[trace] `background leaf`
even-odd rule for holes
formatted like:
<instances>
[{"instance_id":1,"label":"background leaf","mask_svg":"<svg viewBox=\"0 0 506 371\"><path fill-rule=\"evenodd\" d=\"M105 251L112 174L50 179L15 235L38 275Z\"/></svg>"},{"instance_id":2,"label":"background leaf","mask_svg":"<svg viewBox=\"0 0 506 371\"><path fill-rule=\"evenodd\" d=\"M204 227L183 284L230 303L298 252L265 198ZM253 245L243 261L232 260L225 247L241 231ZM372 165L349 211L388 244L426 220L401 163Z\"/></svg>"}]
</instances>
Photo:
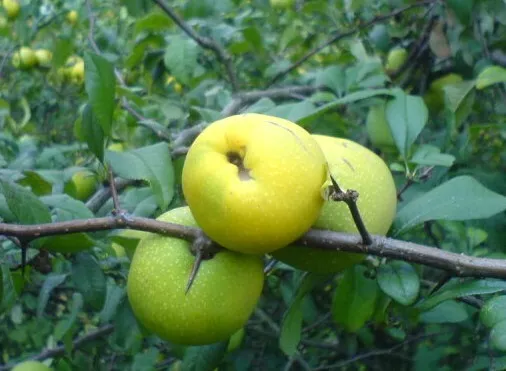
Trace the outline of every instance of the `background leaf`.
<instances>
[{"instance_id":1,"label":"background leaf","mask_svg":"<svg viewBox=\"0 0 506 371\"><path fill-rule=\"evenodd\" d=\"M417 274L413 267L408 263L400 261L395 261L380 266L377 278L379 287L389 296L402 305L409 305L413 303L418 296L420 286L420 282Z\"/></svg>"},{"instance_id":2,"label":"background leaf","mask_svg":"<svg viewBox=\"0 0 506 371\"><path fill-rule=\"evenodd\" d=\"M75 260L72 266L72 280L78 290L83 296L85 303L92 307L93 309L98 310L102 309L105 301L106 291L106 282L104 274L97 262L89 253L80 253L75 255Z\"/></svg>"}]
</instances>

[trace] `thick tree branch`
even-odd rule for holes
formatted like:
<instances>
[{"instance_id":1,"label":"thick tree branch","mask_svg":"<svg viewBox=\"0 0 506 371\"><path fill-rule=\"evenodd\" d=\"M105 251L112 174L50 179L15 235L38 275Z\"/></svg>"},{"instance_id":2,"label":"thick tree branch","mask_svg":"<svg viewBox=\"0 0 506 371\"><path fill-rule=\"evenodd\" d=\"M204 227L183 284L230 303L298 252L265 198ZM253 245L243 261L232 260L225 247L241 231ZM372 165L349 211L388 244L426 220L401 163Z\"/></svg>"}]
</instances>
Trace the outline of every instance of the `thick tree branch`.
<instances>
[{"instance_id":1,"label":"thick tree branch","mask_svg":"<svg viewBox=\"0 0 506 371\"><path fill-rule=\"evenodd\" d=\"M424 1L420 1L415 3L395 10L390 13L374 17L374 18L346 32L336 32L331 36L322 44L311 50L287 68L277 73L270 81L269 86L273 84L301 65L313 56L330 45L340 40L353 35L373 25L397 16L405 12L414 8L434 3L439 0L428 0Z\"/></svg>"},{"instance_id":2,"label":"thick tree branch","mask_svg":"<svg viewBox=\"0 0 506 371\"><path fill-rule=\"evenodd\" d=\"M202 48L210 50L214 53L220 62L224 65L232 87L232 91L237 91L239 88L237 79L231 57L225 49L213 39L201 36L189 25L169 6L162 0L152 0L185 32L185 33L202 47Z\"/></svg>"},{"instance_id":3,"label":"thick tree branch","mask_svg":"<svg viewBox=\"0 0 506 371\"><path fill-rule=\"evenodd\" d=\"M360 235L341 233L330 231L312 229L300 238L296 243L309 248L319 248L327 250L361 253L416 263L440 269L459 277L486 277L506 279L506 259L479 258L463 255L405 241L379 236L371 236L372 244L365 246ZM147 218L120 216L78 220L36 225L21 225L0 223L0 235L12 236L26 240L30 240L46 236L75 233L127 228L174 236L191 241L201 235L201 229L163 222Z\"/></svg>"},{"instance_id":4,"label":"thick tree branch","mask_svg":"<svg viewBox=\"0 0 506 371\"><path fill-rule=\"evenodd\" d=\"M110 334L114 331L114 326L109 324L101 327L94 331L80 337L76 338L73 342L72 349L77 349L86 344L93 341ZM30 360L42 361L46 359L64 355L66 352L65 347L63 345L53 348L47 349L36 355L30 358ZM14 365L10 366L1 366L0 371L6 371L11 369Z\"/></svg>"}]
</instances>

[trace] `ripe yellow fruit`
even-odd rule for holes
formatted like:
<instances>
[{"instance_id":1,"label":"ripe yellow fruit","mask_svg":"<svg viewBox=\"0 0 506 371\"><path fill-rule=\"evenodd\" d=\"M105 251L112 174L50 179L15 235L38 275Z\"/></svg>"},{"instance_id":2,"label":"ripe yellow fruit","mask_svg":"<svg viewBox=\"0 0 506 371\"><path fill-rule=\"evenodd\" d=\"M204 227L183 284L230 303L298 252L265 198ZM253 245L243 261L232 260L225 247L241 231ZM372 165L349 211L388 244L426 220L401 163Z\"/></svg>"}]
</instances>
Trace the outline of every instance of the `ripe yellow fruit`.
<instances>
[{"instance_id":1,"label":"ripe yellow fruit","mask_svg":"<svg viewBox=\"0 0 506 371\"><path fill-rule=\"evenodd\" d=\"M35 52L31 48L27 47L22 47L12 55L12 63L14 67L22 69L29 69L33 67L37 64L37 58Z\"/></svg>"},{"instance_id":2,"label":"ripe yellow fruit","mask_svg":"<svg viewBox=\"0 0 506 371\"><path fill-rule=\"evenodd\" d=\"M405 62L407 58L408 54L407 50L403 48L395 48L391 50L390 50L387 56L387 59L385 64L385 68L387 72L393 72L399 69Z\"/></svg>"},{"instance_id":3,"label":"ripe yellow fruit","mask_svg":"<svg viewBox=\"0 0 506 371\"><path fill-rule=\"evenodd\" d=\"M81 170L73 174L69 182L68 181L64 188L65 193L76 199L83 201L87 200L96 190L98 185L98 180L96 174L90 171L85 170Z\"/></svg>"},{"instance_id":4,"label":"ripe yellow fruit","mask_svg":"<svg viewBox=\"0 0 506 371\"><path fill-rule=\"evenodd\" d=\"M128 297L136 318L148 329L164 339L177 344L190 345L202 345L226 340L235 332L244 326L256 305L263 287L263 263L261 257L242 254L226 250L218 252L213 258L203 261L191 288L186 295L185 290L195 259L190 250L190 242L172 237L151 234L141 240L132 260L127 283ZM197 226L188 206L171 210L160 216L158 220L192 226Z\"/></svg>"},{"instance_id":5,"label":"ripe yellow fruit","mask_svg":"<svg viewBox=\"0 0 506 371\"><path fill-rule=\"evenodd\" d=\"M362 218L369 233L383 235L387 233L395 216L397 202L395 185L390 170L381 158L368 149L350 140L325 136L313 135L322 148L329 163L329 170L342 189L352 189L360 192L357 204ZM294 245L277 251L272 254L276 259L299 269L320 273L335 273L343 270L363 260L365 256L361 254L339 252ZM326 201L320 215L313 228L349 233L358 233L354 222L347 206L344 202Z\"/></svg>"},{"instance_id":6,"label":"ripe yellow fruit","mask_svg":"<svg viewBox=\"0 0 506 371\"><path fill-rule=\"evenodd\" d=\"M68 22L72 25L74 25L76 24L78 19L78 15L77 11L73 10L72 10L68 12L66 18Z\"/></svg>"},{"instance_id":7,"label":"ripe yellow fruit","mask_svg":"<svg viewBox=\"0 0 506 371\"><path fill-rule=\"evenodd\" d=\"M52 52L46 49L38 49L36 50L35 51L35 55L39 66L48 67L51 65L52 57Z\"/></svg>"},{"instance_id":8,"label":"ripe yellow fruit","mask_svg":"<svg viewBox=\"0 0 506 371\"><path fill-rule=\"evenodd\" d=\"M40 362L36 361L26 361L16 365L12 370L13 371L51 371L52 369L44 364Z\"/></svg>"},{"instance_id":9,"label":"ripe yellow fruit","mask_svg":"<svg viewBox=\"0 0 506 371\"><path fill-rule=\"evenodd\" d=\"M301 127L289 121L275 117L251 113L233 116L212 123L200 134L190 148L185 160L182 176L182 185L185 198L197 222L208 236L226 248L240 252L257 254L270 252L283 247L295 240L308 230L318 216L323 202L320 191L328 173L324 155L313 137Z\"/></svg>"},{"instance_id":10,"label":"ripe yellow fruit","mask_svg":"<svg viewBox=\"0 0 506 371\"><path fill-rule=\"evenodd\" d=\"M370 107L366 122L366 128L369 138L374 146L384 151L388 152L395 151L396 145L386 118L386 102L384 101Z\"/></svg>"},{"instance_id":11,"label":"ripe yellow fruit","mask_svg":"<svg viewBox=\"0 0 506 371\"><path fill-rule=\"evenodd\" d=\"M20 5L18 1L16 0L3 0L3 6L9 19L15 19L18 15L20 11Z\"/></svg>"}]
</instances>

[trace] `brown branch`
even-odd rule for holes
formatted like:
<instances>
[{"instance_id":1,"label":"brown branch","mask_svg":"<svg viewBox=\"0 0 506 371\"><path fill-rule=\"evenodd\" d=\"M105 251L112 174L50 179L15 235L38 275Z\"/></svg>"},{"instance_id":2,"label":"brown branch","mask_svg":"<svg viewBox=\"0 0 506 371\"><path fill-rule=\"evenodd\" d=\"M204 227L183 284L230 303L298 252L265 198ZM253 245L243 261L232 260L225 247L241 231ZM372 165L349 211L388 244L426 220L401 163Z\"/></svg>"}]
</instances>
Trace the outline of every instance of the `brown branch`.
<instances>
[{"instance_id":1,"label":"brown branch","mask_svg":"<svg viewBox=\"0 0 506 371\"><path fill-rule=\"evenodd\" d=\"M225 49L215 41L213 39L201 36L189 25L170 7L162 0L152 0L185 32L185 33L202 47L202 48L210 50L214 53L220 62L224 65L232 87L232 91L237 91L239 88L237 79L231 57Z\"/></svg>"},{"instance_id":2,"label":"brown branch","mask_svg":"<svg viewBox=\"0 0 506 371\"><path fill-rule=\"evenodd\" d=\"M100 189L86 202L86 206L95 214L111 196L111 187L107 186ZM128 186L137 184L141 182L137 180L128 180L120 178L115 178L116 191L120 192Z\"/></svg>"},{"instance_id":3,"label":"brown branch","mask_svg":"<svg viewBox=\"0 0 506 371\"><path fill-rule=\"evenodd\" d=\"M371 237L372 243L364 246L360 235L312 229L294 243L311 248L319 248L327 250L341 251L366 254L405 261L424 265L443 270L456 276L465 277L475 277L506 278L506 260L468 256L414 243L376 235ZM133 217L124 218L105 217L83 220L77 220L35 225L21 225L0 223L0 235L13 236L26 240L30 240L46 236L127 228L173 236L192 241L201 234L200 229L176 224L163 222L147 218Z\"/></svg>"},{"instance_id":4,"label":"brown branch","mask_svg":"<svg viewBox=\"0 0 506 371\"><path fill-rule=\"evenodd\" d=\"M340 40L350 36L371 26L399 15L414 8L434 3L439 0L425 0L395 10L390 13L374 17L374 18L348 31L342 33L338 32L335 33L327 39L327 41L311 50L287 68L277 73L270 81L269 86L273 84L301 65L313 56L330 45Z\"/></svg>"},{"instance_id":5,"label":"brown branch","mask_svg":"<svg viewBox=\"0 0 506 371\"><path fill-rule=\"evenodd\" d=\"M72 344L72 349L77 349L88 343L110 334L114 331L114 326L110 324L101 327L94 331L82 336L75 339ZM42 361L49 358L52 358L64 355L66 352L65 346L62 345L54 348L47 349L36 355L28 359L31 360ZM11 369L14 365L10 366L8 365L6 366L1 366L0 371L6 371Z\"/></svg>"}]
</instances>

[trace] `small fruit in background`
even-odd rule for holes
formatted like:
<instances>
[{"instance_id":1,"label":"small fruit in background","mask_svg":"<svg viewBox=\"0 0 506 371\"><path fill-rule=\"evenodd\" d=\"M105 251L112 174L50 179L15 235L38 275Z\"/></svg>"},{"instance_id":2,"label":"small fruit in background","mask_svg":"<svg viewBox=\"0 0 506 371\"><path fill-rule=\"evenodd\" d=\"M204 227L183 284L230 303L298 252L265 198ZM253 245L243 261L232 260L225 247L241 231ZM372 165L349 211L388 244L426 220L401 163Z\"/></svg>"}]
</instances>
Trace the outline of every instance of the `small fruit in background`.
<instances>
[{"instance_id":1,"label":"small fruit in background","mask_svg":"<svg viewBox=\"0 0 506 371\"><path fill-rule=\"evenodd\" d=\"M185 198L197 222L207 235L222 246L242 253L259 254L273 251L289 244L306 232L316 220L323 204L320 191L327 174L327 165L324 155L314 138L299 125L277 117L251 113L232 116L212 123L199 135L191 146L185 159L182 175L182 185Z\"/></svg>"},{"instance_id":2,"label":"small fruit in background","mask_svg":"<svg viewBox=\"0 0 506 371\"><path fill-rule=\"evenodd\" d=\"M117 258L127 257L127 255L124 247L119 244L113 242L111 246L114 251Z\"/></svg>"},{"instance_id":3,"label":"small fruit in background","mask_svg":"<svg viewBox=\"0 0 506 371\"><path fill-rule=\"evenodd\" d=\"M35 51L35 55L39 66L46 67L50 67L52 59L52 52L46 49L38 49L36 50Z\"/></svg>"},{"instance_id":4,"label":"small fruit in background","mask_svg":"<svg viewBox=\"0 0 506 371\"><path fill-rule=\"evenodd\" d=\"M273 9L274 9L286 10L293 7L295 0L270 0L270 4Z\"/></svg>"},{"instance_id":5,"label":"small fruit in background","mask_svg":"<svg viewBox=\"0 0 506 371\"><path fill-rule=\"evenodd\" d=\"M385 152L393 152L397 149L395 143L386 115L386 101L383 101L370 107L369 110L366 121L366 130L369 138L373 146Z\"/></svg>"},{"instance_id":6,"label":"small fruit in background","mask_svg":"<svg viewBox=\"0 0 506 371\"><path fill-rule=\"evenodd\" d=\"M369 233L383 235L387 233L392 223L396 213L397 200L395 183L388 167L382 159L373 152L357 143L350 140L320 135L314 135L326 156L329 166L329 171L343 190L352 189L359 193L357 204L363 221ZM337 273L363 260L366 255L318 249L310 246L292 245L272 253L273 257L287 264L299 269L319 273ZM347 205L344 202L326 201L316 222L312 228L359 234Z\"/></svg>"},{"instance_id":7,"label":"small fruit in background","mask_svg":"<svg viewBox=\"0 0 506 371\"><path fill-rule=\"evenodd\" d=\"M125 146L123 142L113 142L107 146L107 149L111 151L122 152L125 150Z\"/></svg>"},{"instance_id":8,"label":"small fruit in background","mask_svg":"<svg viewBox=\"0 0 506 371\"><path fill-rule=\"evenodd\" d=\"M41 362L35 361L29 360L31 361L27 361L17 364L13 369L12 367L12 371L51 371L52 369Z\"/></svg>"},{"instance_id":9,"label":"small fruit in background","mask_svg":"<svg viewBox=\"0 0 506 371\"><path fill-rule=\"evenodd\" d=\"M80 60L72 67L71 67L69 75L70 75L70 81L76 85L80 85L84 83L85 71L84 61Z\"/></svg>"},{"instance_id":10,"label":"small fruit in background","mask_svg":"<svg viewBox=\"0 0 506 371\"><path fill-rule=\"evenodd\" d=\"M29 69L33 67L37 64L37 58L35 52L31 48L27 47L22 47L12 55L12 63L14 67L21 69Z\"/></svg>"},{"instance_id":11,"label":"small fruit in background","mask_svg":"<svg viewBox=\"0 0 506 371\"><path fill-rule=\"evenodd\" d=\"M464 81L461 75L454 73L450 73L432 81L427 92L426 93L423 98L430 112L436 113L442 110L444 106L445 97L444 96L444 88L449 85L455 84Z\"/></svg>"},{"instance_id":12,"label":"small fruit in background","mask_svg":"<svg viewBox=\"0 0 506 371\"><path fill-rule=\"evenodd\" d=\"M68 12L66 18L68 22L72 25L74 25L77 23L78 19L78 14L76 10L72 10Z\"/></svg>"},{"instance_id":13,"label":"small fruit in background","mask_svg":"<svg viewBox=\"0 0 506 371\"><path fill-rule=\"evenodd\" d=\"M395 48L391 50L390 50L387 56L387 59L385 65L385 69L387 73L391 73L397 71L405 62L407 58L408 54L407 50L404 48Z\"/></svg>"},{"instance_id":14,"label":"small fruit in background","mask_svg":"<svg viewBox=\"0 0 506 371\"><path fill-rule=\"evenodd\" d=\"M177 344L188 345L202 345L224 341L245 325L256 305L262 291L264 279L262 257L242 254L223 249L207 260L203 260L190 290L186 293L186 286L195 262L195 256L190 252L191 242L173 237L151 234L139 243L132 260L127 281L127 293L133 312L138 320L149 330L156 334L161 338ZM198 227L188 207L180 207L162 214L157 220L195 227Z\"/></svg>"},{"instance_id":15,"label":"small fruit in background","mask_svg":"<svg viewBox=\"0 0 506 371\"><path fill-rule=\"evenodd\" d=\"M79 170L73 174L70 180L65 184L64 188L64 192L72 197L77 199L83 201L87 200L96 190L98 186L98 178L96 174L88 170Z\"/></svg>"},{"instance_id":16,"label":"small fruit in background","mask_svg":"<svg viewBox=\"0 0 506 371\"><path fill-rule=\"evenodd\" d=\"M2 4L6 12L8 18L11 19L15 19L18 15L20 11L20 5L18 1L16 0L3 0Z\"/></svg>"}]
</instances>

